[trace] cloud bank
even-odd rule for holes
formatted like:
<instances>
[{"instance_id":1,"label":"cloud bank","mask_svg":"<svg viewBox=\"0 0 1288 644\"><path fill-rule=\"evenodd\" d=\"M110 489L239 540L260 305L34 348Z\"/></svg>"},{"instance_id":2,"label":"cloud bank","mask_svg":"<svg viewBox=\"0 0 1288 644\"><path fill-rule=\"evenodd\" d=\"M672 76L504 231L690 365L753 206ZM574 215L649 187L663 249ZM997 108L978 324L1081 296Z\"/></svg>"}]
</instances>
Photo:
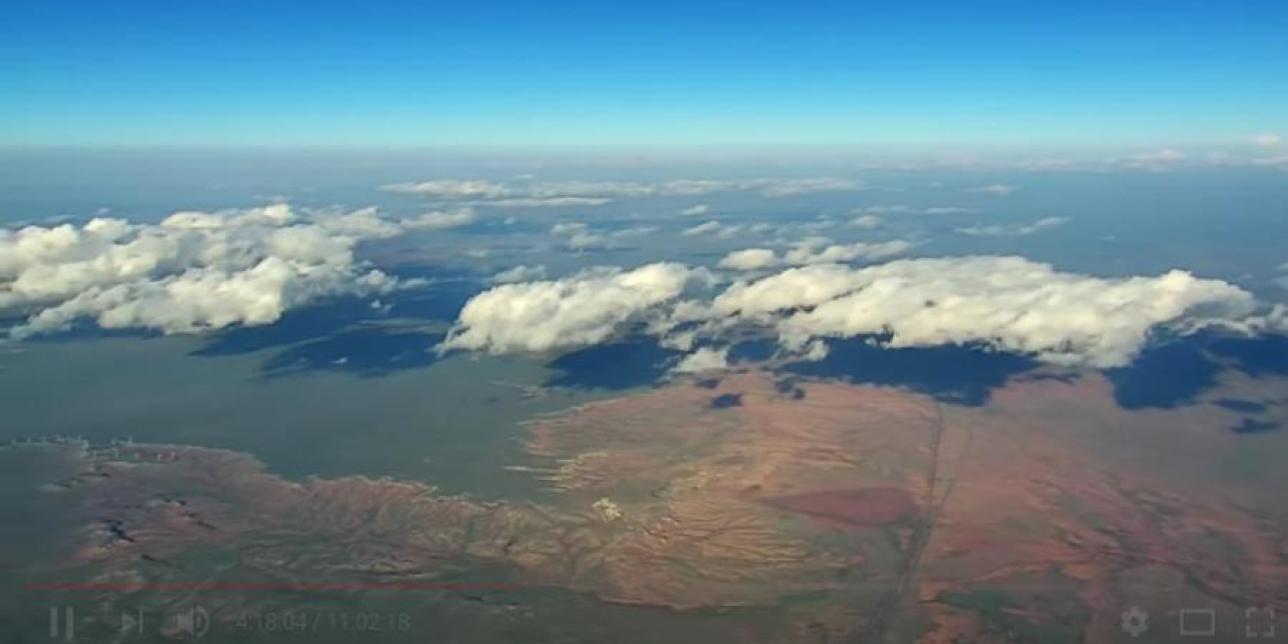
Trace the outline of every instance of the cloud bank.
<instances>
[{"instance_id":1,"label":"cloud bank","mask_svg":"<svg viewBox=\"0 0 1288 644\"><path fill-rule=\"evenodd\" d=\"M848 284L844 294L782 318L777 327L783 345L790 349L804 348L814 338L886 334L888 346L901 347L977 344L1034 357L1053 364L1106 368L1126 365L1142 349L1155 326L1196 324L1207 318L1238 318L1252 313L1254 305L1251 295L1223 281L1198 279L1183 271L1172 271L1161 276L1107 279L1057 272L1051 266L1016 257L969 257L946 259L903 260L852 271L838 279Z\"/></svg>"},{"instance_id":2,"label":"cloud bank","mask_svg":"<svg viewBox=\"0 0 1288 644\"><path fill-rule=\"evenodd\" d=\"M773 250L761 248L752 248L731 252L718 262L717 267L719 268L740 271L748 271L761 270L777 266L780 260Z\"/></svg>"},{"instance_id":3,"label":"cloud bank","mask_svg":"<svg viewBox=\"0 0 1288 644\"><path fill-rule=\"evenodd\" d=\"M969 188L965 192L1002 197L1008 196L1021 189L1017 186L1008 184L995 183L977 187Z\"/></svg>"},{"instance_id":4,"label":"cloud bank","mask_svg":"<svg viewBox=\"0 0 1288 644\"><path fill-rule=\"evenodd\" d=\"M868 214L856 217L849 222L850 225L857 228L870 229L878 227L883 223L883 219L876 215Z\"/></svg>"},{"instance_id":5,"label":"cloud bank","mask_svg":"<svg viewBox=\"0 0 1288 644\"><path fill-rule=\"evenodd\" d=\"M997 225L962 227L955 229L959 233L972 236L1027 236L1064 225L1070 220L1064 217L1046 217L1029 223L1008 225Z\"/></svg>"},{"instance_id":6,"label":"cloud bank","mask_svg":"<svg viewBox=\"0 0 1288 644\"><path fill-rule=\"evenodd\" d=\"M731 238L743 232L744 226L740 224L725 224L716 220L711 220L690 227L683 230L681 234L686 237L694 237L711 235L723 239Z\"/></svg>"},{"instance_id":7,"label":"cloud bank","mask_svg":"<svg viewBox=\"0 0 1288 644\"><path fill-rule=\"evenodd\" d=\"M493 353L540 352L599 344L611 338L629 324L646 322L681 295L692 282L705 280L705 271L671 263L654 263L629 271L614 269L592 269L564 279L497 286L472 298L461 311L457 324L440 346L440 350L463 349Z\"/></svg>"},{"instance_id":8,"label":"cloud bank","mask_svg":"<svg viewBox=\"0 0 1288 644\"><path fill-rule=\"evenodd\" d=\"M1268 132L1256 135L1252 138L1253 144L1259 147L1266 148L1273 148L1279 145L1282 141L1281 137L1275 133Z\"/></svg>"},{"instance_id":9,"label":"cloud bank","mask_svg":"<svg viewBox=\"0 0 1288 644\"><path fill-rule=\"evenodd\" d=\"M847 244L834 244L826 237L816 237L804 240L798 243L784 254L783 263L789 265L801 265L831 263L843 263L880 260L905 253L913 247L913 243L902 240L895 240L884 242L858 242Z\"/></svg>"},{"instance_id":10,"label":"cloud bank","mask_svg":"<svg viewBox=\"0 0 1288 644\"><path fill-rule=\"evenodd\" d=\"M546 277L547 270L544 265L537 265L533 266L523 265L519 265L499 272L490 277L492 282L498 284L512 283L532 281L542 279Z\"/></svg>"},{"instance_id":11,"label":"cloud bank","mask_svg":"<svg viewBox=\"0 0 1288 644\"><path fill-rule=\"evenodd\" d=\"M445 347L494 352L541 351L604 342L628 330L645 329L673 347L727 341L734 330L760 329L776 334L783 350L803 356L824 356L826 338L874 337L890 347L968 345L1020 354L1057 365L1107 368L1127 365L1160 328L1183 334L1210 324L1246 325L1257 306L1249 293L1223 281L1201 279L1179 269L1154 277L1104 278L1056 271L1052 266L1018 257L976 256L902 260L860 268L828 263L792 268L758 279L734 282L709 301L681 297L694 271L675 264L653 264L631 271L599 271L561 280L499 286L468 302ZM760 267L766 262L765 249L749 249L726 257L726 263ZM692 365L715 364L713 353L691 354ZM1280 321L1271 314L1260 318L1260 328L1269 328Z\"/></svg>"},{"instance_id":12,"label":"cloud bank","mask_svg":"<svg viewBox=\"0 0 1288 644\"><path fill-rule=\"evenodd\" d=\"M756 271L783 265L794 266L877 261L905 253L915 247L912 242L901 240L881 242L858 242L847 244L836 244L826 237L811 237L797 242L780 256L772 250L763 248L752 248L731 252L717 263L718 268L740 271Z\"/></svg>"},{"instance_id":13,"label":"cloud bank","mask_svg":"<svg viewBox=\"0 0 1288 644\"><path fill-rule=\"evenodd\" d=\"M863 186L855 180L835 177L803 177L799 178L763 178L734 180L682 179L654 182L612 181L500 181L447 179L387 184L380 188L385 191L440 200L462 201L492 206L517 207L600 205L619 198L660 197L695 197L723 192L752 191L768 198L788 197L816 193L860 190ZM694 216L705 214L707 207L698 205L683 212Z\"/></svg>"},{"instance_id":14,"label":"cloud bank","mask_svg":"<svg viewBox=\"0 0 1288 644\"><path fill-rule=\"evenodd\" d=\"M728 347L718 349L707 347L703 347L681 359L672 370L675 373L700 373L725 370L729 368L727 357Z\"/></svg>"},{"instance_id":15,"label":"cloud bank","mask_svg":"<svg viewBox=\"0 0 1288 644\"><path fill-rule=\"evenodd\" d=\"M651 226L638 226L609 231L605 230L593 230L585 222L561 222L553 225L550 230L550 236L562 239L568 249L579 252L596 249L607 249L614 248L620 243L626 240L643 236L656 232L658 228Z\"/></svg>"},{"instance_id":16,"label":"cloud bank","mask_svg":"<svg viewBox=\"0 0 1288 644\"><path fill-rule=\"evenodd\" d=\"M143 328L168 333L194 333L236 325L260 325L275 322L286 311L328 296L385 294L401 286L398 280L355 260L354 249L361 240L391 237L410 230L452 227L473 219L470 212L431 213L403 221L381 218L374 209L297 213L284 203L256 208L215 212L176 212L158 224L136 224L121 219L95 218L82 225L29 226L16 230L0 230L0 315L23 320L8 331L14 338L67 329L75 321L88 318L104 329Z\"/></svg>"}]
</instances>

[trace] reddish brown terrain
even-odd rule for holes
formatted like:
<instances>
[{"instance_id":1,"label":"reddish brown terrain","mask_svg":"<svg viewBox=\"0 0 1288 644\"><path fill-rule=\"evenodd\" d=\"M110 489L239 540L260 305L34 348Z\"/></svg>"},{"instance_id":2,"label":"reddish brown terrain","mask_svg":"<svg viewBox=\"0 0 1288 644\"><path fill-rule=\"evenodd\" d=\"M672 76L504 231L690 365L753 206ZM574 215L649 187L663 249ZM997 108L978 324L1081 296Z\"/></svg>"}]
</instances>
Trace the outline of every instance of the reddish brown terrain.
<instances>
[{"instance_id":1,"label":"reddish brown terrain","mask_svg":"<svg viewBox=\"0 0 1288 644\"><path fill-rule=\"evenodd\" d=\"M787 511L856 526L869 526L890 524L914 517L918 510L915 499L902 489L894 488L862 488L809 493L772 499L768 501L773 506Z\"/></svg>"},{"instance_id":2,"label":"reddish brown terrain","mask_svg":"<svg viewBox=\"0 0 1288 644\"><path fill-rule=\"evenodd\" d=\"M692 611L740 607L781 611L771 627L733 627L730 641L1102 642L1119 640L1118 617L1124 606L1144 605L1161 621L1179 605L1273 606L1288 614L1288 531L1282 498L1288 477L1257 454L1285 442L1269 433L1255 446L1226 429L1236 420L1230 411L1202 403L1173 409L1126 411L1117 406L1100 377L1014 381L983 407L951 406L898 390L818 382L797 383L803 395L783 393L766 371L725 376L714 389L685 382L576 408L524 427L528 458L515 465L554 493L549 502L489 502L441 493L429 485L359 477L295 482L276 477L247 455L182 446L129 445L82 454L84 472L54 488L79 500L88 527L79 560L99 581L142 582L191 575L177 564L196 552L237 551L240 566L277 579L435 581L489 569L483 580L578 591L606 601ZM736 394L741 404L715 407L713 399ZM1227 391L1266 384L1231 381ZM230 605L252 600L229 595Z\"/></svg>"}]
</instances>

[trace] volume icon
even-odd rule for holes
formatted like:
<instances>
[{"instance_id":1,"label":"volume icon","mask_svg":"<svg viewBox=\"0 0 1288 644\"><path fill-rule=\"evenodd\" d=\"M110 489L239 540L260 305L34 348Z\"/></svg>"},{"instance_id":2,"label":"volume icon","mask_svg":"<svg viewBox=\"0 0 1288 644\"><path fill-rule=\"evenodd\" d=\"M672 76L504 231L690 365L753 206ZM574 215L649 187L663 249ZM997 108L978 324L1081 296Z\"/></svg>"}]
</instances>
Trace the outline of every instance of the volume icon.
<instances>
[{"instance_id":1,"label":"volume icon","mask_svg":"<svg viewBox=\"0 0 1288 644\"><path fill-rule=\"evenodd\" d=\"M210 625L209 614L202 606L194 606L174 615L174 628L177 635L192 640L200 639L208 632Z\"/></svg>"}]
</instances>

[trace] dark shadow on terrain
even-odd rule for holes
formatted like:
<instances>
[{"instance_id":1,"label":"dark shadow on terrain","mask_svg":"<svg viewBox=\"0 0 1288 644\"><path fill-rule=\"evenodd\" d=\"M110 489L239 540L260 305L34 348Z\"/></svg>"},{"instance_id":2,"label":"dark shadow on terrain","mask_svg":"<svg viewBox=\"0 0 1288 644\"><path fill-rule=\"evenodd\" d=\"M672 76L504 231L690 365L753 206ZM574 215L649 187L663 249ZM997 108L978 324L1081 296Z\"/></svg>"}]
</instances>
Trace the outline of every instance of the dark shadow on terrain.
<instances>
[{"instance_id":1,"label":"dark shadow on terrain","mask_svg":"<svg viewBox=\"0 0 1288 644\"><path fill-rule=\"evenodd\" d=\"M829 353L823 360L790 363L784 366L783 371L800 375L825 378L836 378L855 383L902 387L931 396L940 401L963 405L978 406L986 403L992 390L1001 387L1013 376L1036 368L1039 364L1031 359L1011 354L989 351L979 347L947 346L920 348L885 348L869 343L867 338L828 341Z\"/></svg>"},{"instance_id":2,"label":"dark shadow on terrain","mask_svg":"<svg viewBox=\"0 0 1288 644\"><path fill-rule=\"evenodd\" d=\"M887 349L872 345L861 339L829 341L830 353L824 360L814 363L803 361L787 364L781 371L808 376L842 379L858 383L903 386L947 402L974 405L986 403L990 391L1018 375L1019 379L1073 381L1079 376L1076 372L1061 373L1043 372L1020 375L1040 364L1029 358L973 347L952 346L899 349ZM1113 386L1115 401L1125 409L1168 408L1191 403L1215 385L1221 369L1229 367L1254 377L1288 375L1288 336L1233 337L1214 332L1204 332L1189 336L1168 338L1150 345L1127 367L1103 370ZM773 357L778 345L771 339L736 342L729 351L730 363L762 361ZM1255 413L1257 403L1226 400L1216 403L1242 413ZM786 384L780 390L787 394L791 389Z\"/></svg>"},{"instance_id":3,"label":"dark shadow on terrain","mask_svg":"<svg viewBox=\"0 0 1288 644\"><path fill-rule=\"evenodd\" d=\"M443 334L433 334L417 331L393 331L376 327L341 332L325 338L296 345L275 354L261 365L261 371L266 378L275 378L317 371L343 372L361 377L379 377L403 370L426 367L437 360L437 355L430 349L444 338Z\"/></svg>"},{"instance_id":4,"label":"dark shadow on terrain","mask_svg":"<svg viewBox=\"0 0 1288 644\"><path fill-rule=\"evenodd\" d=\"M1215 338L1210 341L1207 348L1218 357L1231 360L1235 368L1253 377L1288 375L1288 335L1266 335L1252 338L1233 337Z\"/></svg>"},{"instance_id":5,"label":"dark shadow on terrain","mask_svg":"<svg viewBox=\"0 0 1288 644\"><path fill-rule=\"evenodd\" d=\"M715 409L722 409L742 406L742 394L734 393L730 393L720 395L712 399L710 406Z\"/></svg>"},{"instance_id":6,"label":"dark shadow on terrain","mask_svg":"<svg viewBox=\"0 0 1288 644\"><path fill-rule=\"evenodd\" d=\"M1020 377L1016 380L1027 382L1056 381L1067 384L1075 381L1080 377L1076 372L1060 373L1043 372L1045 373L1039 373L1027 374Z\"/></svg>"},{"instance_id":7,"label":"dark shadow on terrain","mask_svg":"<svg viewBox=\"0 0 1288 644\"><path fill-rule=\"evenodd\" d=\"M473 273L434 271L404 271L394 273L399 277L421 277L435 281L426 287L397 292L388 298L389 306L386 315L390 317L401 317L448 322L454 322L465 304L471 297L491 286L484 279Z\"/></svg>"},{"instance_id":8,"label":"dark shadow on terrain","mask_svg":"<svg viewBox=\"0 0 1288 644\"><path fill-rule=\"evenodd\" d=\"M358 323L391 318L407 318L448 323L456 319L465 302L483 287L482 283L461 273L429 269L402 269L392 273L403 279L421 278L435 280L427 287L399 292L388 297L388 307L373 306L372 300L351 297L341 298L285 313L277 323L261 326L233 328L214 335L209 343L191 354L206 357L243 354L330 336Z\"/></svg>"},{"instance_id":9,"label":"dark shadow on terrain","mask_svg":"<svg viewBox=\"0 0 1288 644\"><path fill-rule=\"evenodd\" d=\"M1231 429L1234 433L1241 434L1245 434L1264 433L1280 429L1280 425L1276 423L1263 421L1245 417L1240 423Z\"/></svg>"},{"instance_id":10,"label":"dark shadow on terrain","mask_svg":"<svg viewBox=\"0 0 1288 644\"><path fill-rule=\"evenodd\" d=\"M1182 338L1168 343L1148 347L1127 367L1104 370L1105 375L1113 385L1113 394L1118 405L1126 409L1136 409L1150 407L1170 408L1191 402L1201 393L1215 384L1221 366L1204 353L1200 343Z\"/></svg>"},{"instance_id":11,"label":"dark shadow on terrain","mask_svg":"<svg viewBox=\"0 0 1288 644\"><path fill-rule=\"evenodd\" d=\"M278 322L268 325L232 328L214 335L207 345L191 353L196 356L211 357L225 355L238 355L324 337L352 324L377 318L380 314L372 308L369 302L355 298L346 298L288 312Z\"/></svg>"},{"instance_id":12,"label":"dark shadow on terrain","mask_svg":"<svg viewBox=\"0 0 1288 644\"><path fill-rule=\"evenodd\" d=\"M1213 404L1229 410L1244 413L1259 413L1265 411L1266 407L1265 405L1255 401L1236 399L1221 399L1213 401Z\"/></svg>"},{"instance_id":13,"label":"dark shadow on terrain","mask_svg":"<svg viewBox=\"0 0 1288 644\"><path fill-rule=\"evenodd\" d=\"M1232 337L1213 332L1205 332L1183 337L1172 338L1146 348L1128 367L1105 370L1106 375L1114 386L1114 396L1120 406L1129 409L1149 407L1173 407L1193 402L1201 394L1215 385L1219 372L1227 366L1253 377L1288 375L1288 336L1268 335L1253 337Z\"/></svg>"},{"instance_id":14,"label":"dark shadow on terrain","mask_svg":"<svg viewBox=\"0 0 1288 644\"><path fill-rule=\"evenodd\" d=\"M768 360L774 356L779 345L772 339L757 339L734 343L729 350L728 357L729 363L760 362Z\"/></svg>"},{"instance_id":15,"label":"dark shadow on terrain","mask_svg":"<svg viewBox=\"0 0 1288 644\"><path fill-rule=\"evenodd\" d=\"M804 389L798 386L798 381L794 378L789 377L776 380L774 384L776 391L789 396L792 400L803 400L807 395Z\"/></svg>"},{"instance_id":16,"label":"dark shadow on terrain","mask_svg":"<svg viewBox=\"0 0 1288 644\"><path fill-rule=\"evenodd\" d=\"M547 366L558 372L543 384L550 386L583 389L595 389L618 390L654 384L664 375L680 352L662 347L652 338L633 338L616 343L591 347L563 355L549 362Z\"/></svg>"},{"instance_id":17,"label":"dark shadow on terrain","mask_svg":"<svg viewBox=\"0 0 1288 644\"><path fill-rule=\"evenodd\" d=\"M431 348L443 339L443 334L381 324L393 320L422 321L446 326L456 319L465 302L485 286L474 274L428 268L404 268L391 272L403 279L421 278L431 280L427 286L394 293L383 301L351 297L338 298L286 313L277 323L262 326L233 328L213 335L208 343L190 355L212 357L272 351L259 367L265 378L277 378L314 371L342 372L362 377L377 377L408 369L427 367L438 359Z\"/></svg>"}]
</instances>

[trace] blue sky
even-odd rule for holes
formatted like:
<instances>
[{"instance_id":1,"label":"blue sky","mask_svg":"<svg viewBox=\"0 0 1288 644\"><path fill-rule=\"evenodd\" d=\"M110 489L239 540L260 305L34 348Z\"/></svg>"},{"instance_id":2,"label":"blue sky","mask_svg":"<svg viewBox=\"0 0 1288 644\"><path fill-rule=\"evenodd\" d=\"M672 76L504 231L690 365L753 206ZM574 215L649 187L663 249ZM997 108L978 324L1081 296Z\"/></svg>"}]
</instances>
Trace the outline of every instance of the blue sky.
<instances>
[{"instance_id":1,"label":"blue sky","mask_svg":"<svg viewBox=\"0 0 1288 644\"><path fill-rule=\"evenodd\" d=\"M1167 145L1224 145L1288 127L1288 3L1231 1L838 3L658 2L635 8L612 3L429 3L157 2L20 2L10 5L0 31L0 145L702 146L707 145L1009 146L1116 147Z\"/></svg>"}]
</instances>

